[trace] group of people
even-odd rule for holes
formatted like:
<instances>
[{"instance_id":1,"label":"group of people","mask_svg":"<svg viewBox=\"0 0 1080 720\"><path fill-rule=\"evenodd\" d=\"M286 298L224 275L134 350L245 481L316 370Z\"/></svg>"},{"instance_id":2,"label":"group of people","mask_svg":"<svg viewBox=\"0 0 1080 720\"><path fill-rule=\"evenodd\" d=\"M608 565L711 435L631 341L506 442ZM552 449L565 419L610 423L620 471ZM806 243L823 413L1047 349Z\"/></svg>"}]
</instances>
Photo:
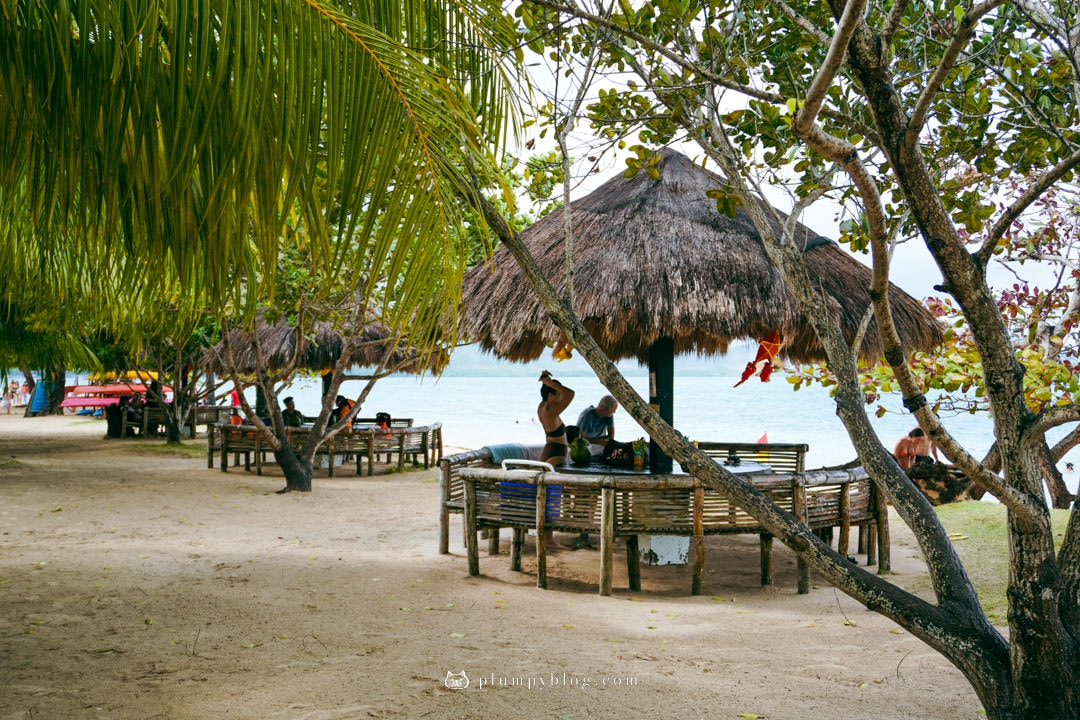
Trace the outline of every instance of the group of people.
<instances>
[{"instance_id":1,"label":"group of people","mask_svg":"<svg viewBox=\"0 0 1080 720\"><path fill-rule=\"evenodd\" d=\"M587 407L578 418L576 428L572 426L568 429L561 416L576 396L574 391L555 379L547 369L539 377L541 400L536 413L545 433L545 443L540 459L553 465L561 465L567 461L569 444L578 434L594 445L603 444L615 438L613 416L619 405L611 395L606 395L594 406ZM896 444L893 454L904 469L909 469L917 463L939 461L938 448L921 428L914 428Z\"/></svg>"},{"instance_id":2,"label":"group of people","mask_svg":"<svg viewBox=\"0 0 1080 720\"><path fill-rule=\"evenodd\" d=\"M137 435L142 431L144 414L148 405L151 401L138 392L130 395L121 395L118 399L116 405L105 406L105 415L107 422L107 436L112 437L133 436ZM155 423L153 427L147 426L147 435L157 435L158 427Z\"/></svg>"},{"instance_id":3,"label":"group of people","mask_svg":"<svg viewBox=\"0 0 1080 720\"><path fill-rule=\"evenodd\" d=\"M569 444L576 437L583 437L592 445L602 445L614 439L615 435L613 416L619 405L611 395L606 395L594 406L589 406L579 415L576 426L567 427L561 416L573 400L576 393L553 377L547 369L540 374L541 389L541 401L536 414L545 433L545 444L539 460L555 465L566 463L569 453Z\"/></svg>"},{"instance_id":4,"label":"group of people","mask_svg":"<svg viewBox=\"0 0 1080 720\"><path fill-rule=\"evenodd\" d=\"M305 416L296 408L294 396L288 396L283 399L282 419L285 427L301 427L305 422ZM335 406L330 415L329 422L332 426L347 415L355 405L355 401L338 394L335 401ZM236 425L243 424L243 419L239 412L239 408L235 407L230 418L230 423ZM269 419L264 417L264 422L269 423Z\"/></svg>"},{"instance_id":5,"label":"group of people","mask_svg":"<svg viewBox=\"0 0 1080 720\"><path fill-rule=\"evenodd\" d=\"M0 399L0 407L3 407L6 414L10 414L12 406L19 405L26 405L29 401L29 385L25 382L21 385L13 379L5 388Z\"/></svg>"}]
</instances>

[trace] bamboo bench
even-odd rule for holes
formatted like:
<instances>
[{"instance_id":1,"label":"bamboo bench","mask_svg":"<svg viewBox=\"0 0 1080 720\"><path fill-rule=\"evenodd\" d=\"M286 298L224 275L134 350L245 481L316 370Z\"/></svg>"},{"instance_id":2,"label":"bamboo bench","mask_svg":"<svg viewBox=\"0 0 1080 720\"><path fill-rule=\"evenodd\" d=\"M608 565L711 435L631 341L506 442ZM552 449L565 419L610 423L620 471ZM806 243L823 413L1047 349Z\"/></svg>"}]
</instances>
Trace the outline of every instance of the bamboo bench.
<instances>
[{"instance_id":1,"label":"bamboo bench","mask_svg":"<svg viewBox=\"0 0 1080 720\"><path fill-rule=\"evenodd\" d=\"M479 575L478 531L486 530L496 536L502 527L512 528L511 569L521 570L520 552L527 531L537 531L537 587L547 587L546 549L543 537L546 530L577 533L586 532L600 535L600 595L612 593L613 542L620 537L626 540L629 589L640 591L640 555L637 538L641 535L677 535L691 538L692 594L700 594L704 563L704 537L712 534L749 533L761 536L761 585L772 584L771 537L751 515L694 477L685 475L587 475L471 467L458 470L464 493L465 537L470 575ZM821 471L753 476L753 484L814 530L839 527L838 551L846 557L852 526L868 529L867 564L878 564L879 572L889 569L887 511L886 504L862 468L847 470ZM798 593L809 593L809 567L799 558Z\"/></svg>"},{"instance_id":2,"label":"bamboo bench","mask_svg":"<svg viewBox=\"0 0 1080 720\"><path fill-rule=\"evenodd\" d=\"M185 425L191 438L195 438L197 434L197 426L205 425L208 436L213 426L219 423L227 422L233 406L215 405L208 406L195 406L189 409Z\"/></svg>"},{"instance_id":3,"label":"bamboo bench","mask_svg":"<svg viewBox=\"0 0 1080 720\"><path fill-rule=\"evenodd\" d=\"M497 467L488 448L481 448L445 457L439 462L440 470L439 551L443 555L449 553L449 515L464 513L464 489L459 475L462 469L474 467ZM808 444L758 443L735 443L699 441L697 446L711 457L722 459L735 455L742 460L766 462L777 471L790 472L803 472ZM532 448L534 457L539 457L540 447ZM499 542L496 533L493 542Z\"/></svg>"},{"instance_id":4,"label":"bamboo bench","mask_svg":"<svg viewBox=\"0 0 1080 720\"><path fill-rule=\"evenodd\" d=\"M368 475L374 475L374 465L377 454L389 451L398 455L397 467L401 472L406 457L413 457L416 464L422 463L425 469L441 461L443 454L442 425L438 423L414 427L409 419L409 426L382 428L345 429L330 438L317 449L316 453L328 457L328 476L335 476L335 456L356 457L356 475L362 474L362 460L368 460ZM208 468L212 467L214 454L220 454L220 470L227 473L229 454L245 456L245 470L250 471L253 455L257 474L261 475L264 455L270 449L260 430L253 425L235 425L220 423L208 428ZM300 442L298 435L305 431L300 428L286 428L291 442Z\"/></svg>"},{"instance_id":5,"label":"bamboo bench","mask_svg":"<svg viewBox=\"0 0 1080 720\"><path fill-rule=\"evenodd\" d=\"M739 443L699 441L697 447L711 457L722 459L737 457L743 461L759 462L770 465L774 472L783 473L803 472L805 468L805 456L808 451L808 444L772 443Z\"/></svg>"}]
</instances>

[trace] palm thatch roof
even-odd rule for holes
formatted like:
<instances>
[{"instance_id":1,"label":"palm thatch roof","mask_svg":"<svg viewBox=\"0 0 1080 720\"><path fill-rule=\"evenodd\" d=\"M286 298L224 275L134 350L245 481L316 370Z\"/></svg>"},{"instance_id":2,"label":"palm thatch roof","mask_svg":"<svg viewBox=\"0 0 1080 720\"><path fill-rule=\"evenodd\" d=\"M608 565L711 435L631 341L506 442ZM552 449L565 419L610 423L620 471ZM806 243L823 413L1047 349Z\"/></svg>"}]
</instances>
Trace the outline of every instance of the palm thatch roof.
<instances>
[{"instance_id":1,"label":"palm thatch roof","mask_svg":"<svg viewBox=\"0 0 1080 720\"><path fill-rule=\"evenodd\" d=\"M298 340L297 327L283 317L271 325L262 313L257 318L254 332L237 327L230 330L229 343L238 372L249 373L257 370L255 337L269 369L279 369L289 366L293 361ZM335 328L329 321L316 321L311 326L297 368L317 371L334 366L345 347L346 332ZM382 323L370 318L358 331L358 343L352 353L351 364L357 366L374 366L382 361L389 343L397 343L396 335ZM426 364L407 348L396 346L387 365L403 372L421 373L430 369L437 371L445 361L443 353L435 352ZM225 345L223 341L216 344L205 356L204 363L208 369L219 373L225 371Z\"/></svg>"},{"instance_id":2,"label":"palm thatch roof","mask_svg":"<svg viewBox=\"0 0 1080 720\"><path fill-rule=\"evenodd\" d=\"M662 337L674 340L674 353L724 354L732 341L764 338L776 327L783 333L780 357L802 362L824 360L824 352L810 323L802 316L780 270L769 261L761 238L743 208L733 217L720 213L707 192L724 186L721 179L673 150L662 150L655 180L643 171L630 178L618 176L569 206L573 222L574 310L611 360L634 358L646 365L651 345ZM518 361L537 359L560 335L509 251L501 246L489 263L474 267L465 276L462 334L496 356ZM837 306L844 335L852 342L870 302L871 271L834 243L800 224L796 232L810 273ZM522 232L521 238L559 294L565 295L565 249L562 211L555 211ZM895 286L889 286L894 319L905 349L930 349L942 341L942 327L922 304ZM879 362L884 350L875 324L871 322L859 352L864 360Z\"/></svg>"}]
</instances>

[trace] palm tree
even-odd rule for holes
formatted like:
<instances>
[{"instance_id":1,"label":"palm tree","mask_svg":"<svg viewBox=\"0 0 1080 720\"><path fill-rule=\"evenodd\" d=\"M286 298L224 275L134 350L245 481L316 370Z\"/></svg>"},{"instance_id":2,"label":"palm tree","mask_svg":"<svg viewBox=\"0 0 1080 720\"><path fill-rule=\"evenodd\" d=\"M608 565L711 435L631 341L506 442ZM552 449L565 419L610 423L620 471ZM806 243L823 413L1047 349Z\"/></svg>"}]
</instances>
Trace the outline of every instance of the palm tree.
<instances>
[{"instance_id":1,"label":"palm tree","mask_svg":"<svg viewBox=\"0 0 1080 720\"><path fill-rule=\"evenodd\" d=\"M439 303L457 303L466 252L446 238L462 216L460 199L475 175L488 176L500 142L514 126L513 24L491 0L382 2L351 0L260 0L244 4L187 0L73 0L58 3L0 0L0 286L14 308L56 308L122 333L131 319L167 298L170 305L197 313L227 305L252 311L272 291L281 239L302 227L313 269L351 279L364 296L389 283L421 306L435 276ZM433 312L412 318L435 328L447 313Z\"/></svg>"}]
</instances>

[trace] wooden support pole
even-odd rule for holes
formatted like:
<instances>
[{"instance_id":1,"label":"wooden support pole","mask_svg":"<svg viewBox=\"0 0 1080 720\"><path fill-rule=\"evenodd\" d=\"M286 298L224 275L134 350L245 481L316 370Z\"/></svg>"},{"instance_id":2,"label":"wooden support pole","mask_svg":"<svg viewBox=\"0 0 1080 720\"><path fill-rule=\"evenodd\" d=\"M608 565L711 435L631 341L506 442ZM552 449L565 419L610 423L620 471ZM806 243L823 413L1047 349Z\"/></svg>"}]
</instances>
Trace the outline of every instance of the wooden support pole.
<instances>
[{"instance_id":1,"label":"wooden support pole","mask_svg":"<svg viewBox=\"0 0 1080 720\"><path fill-rule=\"evenodd\" d=\"M800 481L795 484L794 491L793 506L794 514L802 523L808 523L806 488L804 482ZM809 567L800 554L797 558L798 588L797 590L798 594L808 594L810 589L809 574Z\"/></svg>"},{"instance_id":2,"label":"wooden support pole","mask_svg":"<svg viewBox=\"0 0 1080 720\"><path fill-rule=\"evenodd\" d=\"M465 537L470 576L479 576L479 569L477 529L476 489L474 481L466 480L464 484Z\"/></svg>"},{"instance_id":3,"label":"wooden support pole","mask_svg":"<svg viewBox=\"0 0 1080 720\"><path fill-rule=\"evenodd\" d=\"M761 533L759 536L760 558L760 581L762 586L771 586L773 583L773 565L772 552L773 536L768 533Z\"/></svg>"},{"instance_id":4,"label":"wooden support pole","mask_svg":"<svg viewBox=\"0 0 1080 720\"><path fill-rule=\"evenodd\" d=\"M547 488L542 479L537 481L536 494L536 520L535 524L537 536L536 546L537 562L537 587L547 589L547 552L545 536L546 530L546 510Z\"/></svg>"},{"instance_id":5,"label":"wooden support pole","mask_svg":"<svg viewBox=\"0 0 1080 720\"><path fill-rule=\"evenodd\" d=\"M888 523L888 504L884 493L879 490L873 483L877 522L877 544L878 574L882 574L891 570L890 546L890 537Z\"/></svg>"},{"instance_id":6,"label":"wooden support pole","mask_svg":"<svg viewBox=\"0 0 1080 720\"><path fill-rule=\"evenodd\" d=\"M516 527L512 529L511 554L511 570L520 572L522 568L521 557L521 551L525 541L526 531L524 528Z\"/></svg>"},{"instance_id":7,"label":"wooden support pole","mask_svg":"<svg viewBox=\"0 0 1080 720\"><path fill-rule=\"evenodd\" d=\"M640 558L639 539L637 535L629 535L626 539L628 583L630 591L641 591L641 579Z\"/></svg>"},{"instance_id":8,"label":"wooden support pole","mask_svg":"<svg viewBox=\"0 0 1080 720\"><path fill-rule=\"evenodd\" d=\"M601 522L600 549L601 565L599 594L603 596L611 595L613 582L613 555L615 516L615 497L613 488L602 488L601 493Z\"/></svg>"},{"instance_id":9,"label":"wooden support pole","mask_svg":"<svg viewBox=\"0 0 1080 720\"><path fill-rule=\"evenodd\" d=\"M847 557L850 540L850 527L851 511L850 506L849 483L843 483L841 486L839 500L839 512L840 528L837 545L837 550L842 556Z\"/></svg>"},{"instance_id":10,"label":"wooden support pole","mask_svg":"<svg viewBox=\"0 0 1080 720\"><path fill-rule=\"evenodd\" d=\"M690 550L693 562L692 586L691 591L692 595L701 595L705 556L704 533L704 488L699 486L695 488L692 495L693 499L692 516L693 532Z\"/></svg>"}]
</instances>

